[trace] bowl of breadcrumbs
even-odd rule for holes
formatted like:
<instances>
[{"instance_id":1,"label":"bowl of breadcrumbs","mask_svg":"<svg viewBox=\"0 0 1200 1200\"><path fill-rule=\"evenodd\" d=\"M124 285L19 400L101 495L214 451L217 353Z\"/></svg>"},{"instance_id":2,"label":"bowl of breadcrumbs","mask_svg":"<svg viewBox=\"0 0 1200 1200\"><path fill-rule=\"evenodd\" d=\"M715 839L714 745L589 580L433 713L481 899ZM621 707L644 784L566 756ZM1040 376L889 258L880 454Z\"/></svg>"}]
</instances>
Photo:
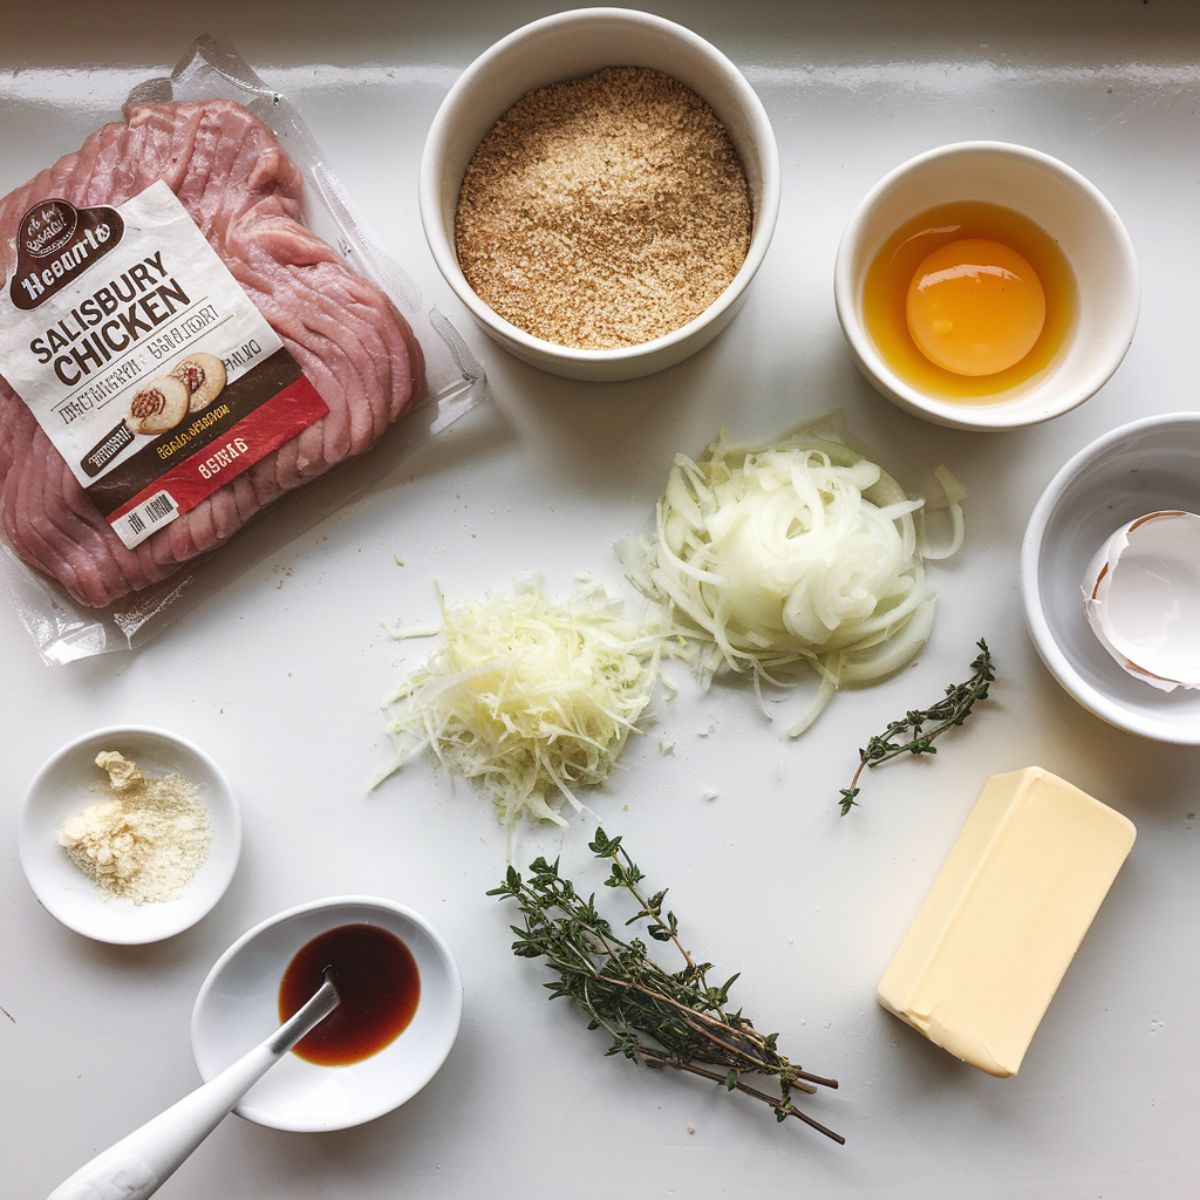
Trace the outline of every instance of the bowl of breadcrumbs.
<instances>
[{"instance_id":1,"label":"bowl of breadcrumbs","mask_svg":"<svg viewBox=\"0 0 1200 1200\"><path fill-rule=\"evenodd\" d=\"M442 103L427 137L421 168L420 206L426 237L441 272L484 331L524 361L568 378L608 381L641 377L674 365L710 342L735 315L771 241L779 205L779 164L774 135L762 104L739 70L711 44L680 25L637 11L600 8L565 12L524 26L491 47L469 66Z\"/></svg>"}]
</instances>

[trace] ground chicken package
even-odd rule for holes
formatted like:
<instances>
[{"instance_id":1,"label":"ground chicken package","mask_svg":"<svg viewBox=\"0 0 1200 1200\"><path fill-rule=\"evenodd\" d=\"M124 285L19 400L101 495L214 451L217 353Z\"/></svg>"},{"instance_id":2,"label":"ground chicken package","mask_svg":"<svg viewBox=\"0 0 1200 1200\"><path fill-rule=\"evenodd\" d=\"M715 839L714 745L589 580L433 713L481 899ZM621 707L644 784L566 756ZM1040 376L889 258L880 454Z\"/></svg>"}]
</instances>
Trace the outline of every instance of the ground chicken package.
<instances>
[{"instance_id":1,"label":"ground chicken package","mask_svg":"<svg viewBox=\"0 0 1200 1200\"><path fill-rule=\"evenodd\" d=\"M267 506L370 449L409 411L401 452L456 420L483 390L482 375L444 316L422 308L411 284L364 231L295 112L229 49L207 38L199 40L172 76L137 87L117 120L0 200L0 571L20 615L46 661L61 662L132 645L227 582L236 567L197 566ZM361 465L321 485L301 516L310 524L347 501L368 479ZM261 554L287 534L265 535Z\"/></svg>"}]
</instances>

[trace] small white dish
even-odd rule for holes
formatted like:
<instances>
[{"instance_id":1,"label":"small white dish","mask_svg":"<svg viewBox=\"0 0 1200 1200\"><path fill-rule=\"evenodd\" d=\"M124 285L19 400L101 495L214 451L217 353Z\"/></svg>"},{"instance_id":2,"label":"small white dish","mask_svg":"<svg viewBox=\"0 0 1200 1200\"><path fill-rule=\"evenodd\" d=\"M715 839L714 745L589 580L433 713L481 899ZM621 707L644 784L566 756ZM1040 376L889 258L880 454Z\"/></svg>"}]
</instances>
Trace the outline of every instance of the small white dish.
<instances>
[{"instance_id":1,"label":"small white dish","mask_svg":"<svg viewBox=\"0 0 1200 1200\"><path fill-rule=\"evenodd\" d=\"M345 924L367 923L382 927L401 939L414 956L420 977L420 998L412 1021L395 1040L370 1057L345 1066L317 1065L290 1053L248 1092L234 1111L250 1121L277 1129L302 1132L331 1131L365 1123L399 1107L423 1088L442 1066L458 1034L463 995L459 971L447 944L424 918L398 903L375 897L345 896L314 901L279 913L246 932L216 962L199 991L191 1020L192 1053L202 1078L209 1080L279 1026L278 995L282 977L293 956L316 935Z\"/></svg>"},{"instance_id":2,"label":"small white dish","mask_svg":"<svg viewBox=\"0 0 1200 1200\"><path fill-rule=\"evenodd\" d=\"M554 374L582 380L613 381L643 377L680 362L711 342L736 314L769 246L779 210L780 175L777 145L764 106L737 67L714 46L681 25L647 13L620 8L586 8L559 13L525 25L493 45L469 65L442 102L427 135L420 168L419 207L426 237L440 272L483 330L517 357ZM504 112L530 90L563 80L584 76L614 65L654 68L675 77L707 101L729 134L746 172L753 204L753 231L747 257L734 279L713 304L687 325L642 345L608 350L569 348L529 334L496 314L471 288L458 263L453 226L461 182L476 148Z\"/></svg>"},{"instance_id":3,"label":"small white dish","mask_svg":"<svg viewBox=\"0 0 1200 1200\"><path fill-rule=\"evenodd\" d=\"M838 317L860 370L881 393L902 408L935 423L960 429L1003 430L1035 424L1069 412L1095 394L1117 370L1130 345L1137 325L1141 286L1132 241L1114 208L1093 184L1066 164L1037 150L1003 142L971 141L938 147L900 164L870 190L853 215L843 235L836 259L834 289ZM882 245L907 220L937 205L972 200L989 202L1021 212L1058 242L1075 276L1078 310L1065 345L1042 373L991 400L957 401L922 392L897 375L884 361L865 326L862 309L863 288L869 268Z\"/></svg>"},{"instance_id":4,"label":"small white dish","mask_svg":"<svg viewBox=\"0 0 1200 1200\"><path fill-rule=\"evenodd\" d=\"M142 944L168 938L194 925L216 905L231 881L241 848L241 817L233 791L220 767L195 744L163 730L140 726L113 726L86 734L58 750L37 773L24 800L18 824L18 851L23 873L42 906L61 923L88 938L116 944ZM65 819L103 798L98 790L108 779L93 761L101 751L117 751L136 762L146 774L161 775L177 772L196 785L208 813L213 838L208 856L183 894L169 901L138 905L122 898L107 898L70 860L56 838Z\"/></svg>"},{"instance_id":5,"label":"small white dish","mask_svg":"<svg viewBox=\"0 0 1200 1200\"><path fill-rule=\"evenodd\" d=\"M1200 413L1180 413L1148 418L1115 429L1083 449L1061 468L1042 494L1029 519L1021 551L1020 574L1026 620L1040 657L1065 690L1088 709L1113 725L1150 738L1183 745L1200 745L1200 691L1180 689L1167 694L1130 675L1115 661L1087 623L1081 586L1091 560L1117 527L1148 512L1167 509L1200 510Z\"/></svg>"}]
</instances>

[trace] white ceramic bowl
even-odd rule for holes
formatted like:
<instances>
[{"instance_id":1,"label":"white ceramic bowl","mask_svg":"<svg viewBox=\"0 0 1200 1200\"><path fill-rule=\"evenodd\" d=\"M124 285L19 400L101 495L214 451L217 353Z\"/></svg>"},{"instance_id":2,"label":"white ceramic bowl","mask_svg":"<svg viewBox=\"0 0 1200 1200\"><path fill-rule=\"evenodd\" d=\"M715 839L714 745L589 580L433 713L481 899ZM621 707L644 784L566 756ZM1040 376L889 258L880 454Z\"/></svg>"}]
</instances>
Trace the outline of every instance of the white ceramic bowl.
<instances>
[{"instance_id":1,"label":"white ceramic bowl","mask_svg":"<svg viewBox=\"0 0 1200 1200\"><path fill-rule=\"evenodd\" d=\"M440 106L428 134L421 162L419 196L422 223L432 254L446 280L486 333L520 358L552 373L583 380L612 381L641 377L678 363L710 342L734 317L769 245L778 215L780 176L776 142L764 108L749 84L729 59L704 39L678 24L642 12L613 8L588 8L560 13L528 24L496 43L467 68ZM454 219L461 182L474 151L500 116L528 91L558 81L587 75L609 66L639 66L661 70L680 80L707 101L727 130L748 177L754 210L752 236L746 260L729 286L705 312L676 331L638 346L606 350L573 349L530 335L496 314L471 288L460 269L455 248Z\"/></svg>"},{"instance_id":2,"label":"white ceramic bowl","mask_svg":"<svg viewBox=\"0 0 1200 1200\"><path fill-rule=\"evenodd\" d=\"M1121 524L1158 509L1200 510L1200 413L1181 413L1143 419L1111 431L1076 454L1052 479L1031 514L1022 546L1020 572L1026 620L1038 652L1053 675L1078 702L1113 725L1150 738L1184 745L1200 745L1200 691L1161 692L1129 676L1101 645L1084 617L1082 586L1088 564L1099 547Z\"/></svg>"},{"instance_id":3,"label":"white ceramic bowl","mask_svg":"<svg viewBox=\"0 0 1200 1200\"><path fill-rule=\"evenodd\" d=\"M1035 424L1068 412L1095 394L1114 373L1127 352L1136 328L1140 299L1136 259L1128 233L1113 207L1087 179L1060 161L1036 150L1000 142L970 141L936 148L902 163L876 184L855 211L839 245L835 269L835 299L839 320L860 369L881 393L903 408L936 423L961 429L998 430ZM864 324L861 301L868 268L882 245L906 220L929 208L958 200L986 201L1016 210L1042 227L1059 244L1074 273L1078 292L1078 310L1073 328L1057 357L1039 376L1002 394L995 402L949 400L917 390L885 364Z\"/></svg>"},{"instance_id":4,"label":"white ceramic bowl","mask_svg":"<svg viewBox=\"0 0 1200 1200\"><path fill-rule=\"evenodd\" d=\"M289 1131L331 1131L364 1123L399 1107L424 1087L443 1064L457 1036L462 1010L462 985L457 966L447 945L424 917L385 898L346 896L314 901L275 915L244 934L217 961L198 992L191 1023L192 1050L198 1069L206 1082L279 1027L278 994L283 973L296 952L316 935L345 924L368 923L382 927L402 939L415 958L420 976L420 1000L411 1022L391 1044L361 1062L335 1067L316 1065L290 1053L247 1093L235 1111L242 1117L262 1125Z\"/></svg>"},{"instance_id":5,"label":"white ceramic bowl","mask_svg":"<svg viewBox=\"0 0 1200 1200\"><path fill-rule=\"evenodd\" d=\"M236 868L241 846L241 819L233 791L223 772L207 754L191 742L163 730L139 726L114 726L89 733L64 746L40 769L29 788L18 821L18 851L25 876L42 906L62 924L90 938L115 944L140 944L164 939L191 927L210 911L225 892ZM93 882L79 871L56 841L63 820L102 798L95 790L106 782L106 774L93 764L97 753L113 749L136 761L145 772L156 775L178 772L197 786L207 810L213 835L209 855L186 890L175 900L137 905L126 899L105 899Z\"/></svg>"}]
</instances>

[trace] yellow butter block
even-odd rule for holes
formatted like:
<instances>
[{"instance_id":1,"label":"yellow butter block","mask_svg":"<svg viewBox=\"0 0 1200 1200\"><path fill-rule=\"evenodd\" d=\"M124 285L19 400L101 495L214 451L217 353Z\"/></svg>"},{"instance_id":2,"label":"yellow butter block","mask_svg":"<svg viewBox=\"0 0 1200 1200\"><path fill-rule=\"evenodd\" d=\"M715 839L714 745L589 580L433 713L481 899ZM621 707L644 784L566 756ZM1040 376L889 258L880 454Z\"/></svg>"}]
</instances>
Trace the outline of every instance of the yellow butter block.
<instances>
[{"instance_id":1,"label":"yellow butter block","mask_svg":"<svg viewBox=\"0 0 1200 1200\"><path fill-rule=\"evenodd\" d=\"M877 989L880 1003L937 1045L988 1074L1004 1077L1014 1075L1058 986L1135 839L1135 826L1124 816L1042 768L1032 767L990 778Z\"/></svg>"}]
</instances>

